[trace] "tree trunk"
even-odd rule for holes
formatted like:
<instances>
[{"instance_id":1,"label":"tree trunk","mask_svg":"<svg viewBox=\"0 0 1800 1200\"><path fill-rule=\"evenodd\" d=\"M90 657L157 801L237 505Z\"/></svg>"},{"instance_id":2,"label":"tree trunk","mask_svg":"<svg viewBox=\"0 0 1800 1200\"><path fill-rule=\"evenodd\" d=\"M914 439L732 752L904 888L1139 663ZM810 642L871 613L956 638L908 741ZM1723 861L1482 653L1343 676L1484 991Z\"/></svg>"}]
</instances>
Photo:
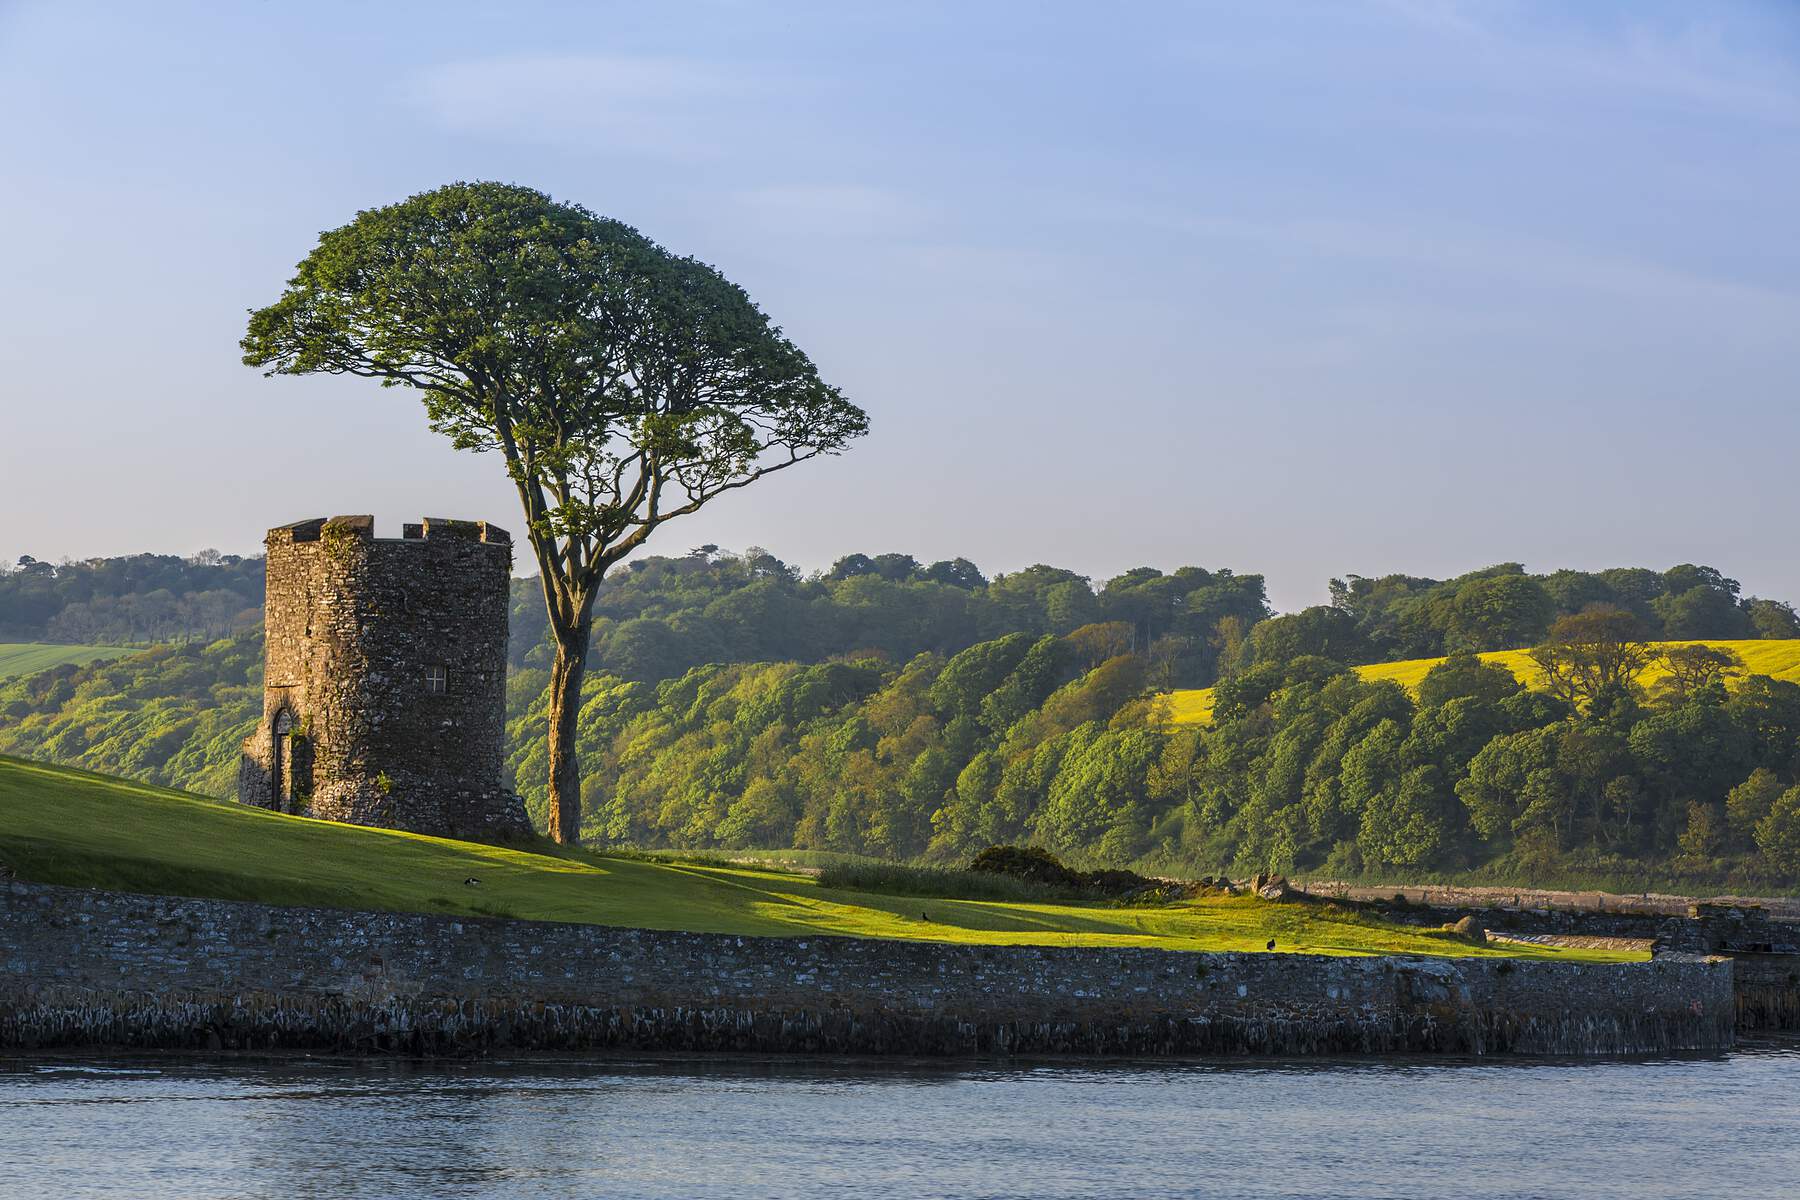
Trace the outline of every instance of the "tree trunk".
<instances>
[{"instance_id":1,"label":"tree trunk","mask_svg":"<svg viewBox=\"0 0 1800 1200\"><path fill-rule=\"evenodd\" d=\"M566 640L559 637L551 676L548 731L549 753L549 820L551 836L559 843L569 845L578 844L581 821L581 781L578 767L576 735L590 628L584 625L572 631Z\"/></svg>"}]
</instances>

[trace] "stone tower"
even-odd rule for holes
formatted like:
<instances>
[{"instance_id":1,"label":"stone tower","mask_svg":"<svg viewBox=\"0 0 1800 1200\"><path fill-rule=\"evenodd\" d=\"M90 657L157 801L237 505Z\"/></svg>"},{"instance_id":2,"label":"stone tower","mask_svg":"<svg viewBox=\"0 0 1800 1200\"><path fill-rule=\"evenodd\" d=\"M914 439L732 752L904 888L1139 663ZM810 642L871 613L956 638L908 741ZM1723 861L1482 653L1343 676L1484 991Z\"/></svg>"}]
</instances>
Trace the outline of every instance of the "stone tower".
<instances>
[{"instance_id":1,"label":"stone tower","mask_svg":"<svg viewBox=\"0 0 1800 1200\"><path fill-rule=\"evenodd\" d=\"M283 812L430 834L487 840L508 839L531 833L520 798L501 784L511 549L509 534L485 522L429 519L404 526L403 538L376 538L369 515L305 520L271 530L267 538L265 699L263 719L244 745L238 785L239 801Z\"/></svg>"}]
</instances>

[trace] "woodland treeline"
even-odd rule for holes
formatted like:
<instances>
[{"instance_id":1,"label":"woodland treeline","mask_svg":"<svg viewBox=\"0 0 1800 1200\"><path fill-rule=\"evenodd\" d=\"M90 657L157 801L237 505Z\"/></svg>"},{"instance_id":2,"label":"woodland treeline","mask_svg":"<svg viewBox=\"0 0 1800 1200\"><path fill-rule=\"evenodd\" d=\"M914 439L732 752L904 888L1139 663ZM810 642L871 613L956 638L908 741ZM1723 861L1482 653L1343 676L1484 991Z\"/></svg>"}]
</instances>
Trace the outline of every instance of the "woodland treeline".
<instances>
[{"instance_id":1,"label":"woodland treeline","mask_svg":"<svg viewBox=\"0 0 1800 1200\"><path fill-rule=\"evenodd\" d=\"M1444 581L1395 574L1373 579L1356 576L1330 580L1331 605L1297 614L1292 622L1309 630L1306 635L1348 661L1361 663L1441 656L1463 650L1486 651L1534 646L1544 639L1558 618L1599 606L1632 613L1645 636L1656 640L1786 638L1800 637L1800 619L1789 602L1740 597L1740 584L1712 567L1683 564L1662 572L1641 568L1618 568L1595 572L1561 570L1545 575L1528 575L1518 563L1505 563Z\"/></svg>"},{"instance_id":2,"label":"woodland treeline","mask_svg":"<svg viewBox=\"0 0 1800 1200\"><path fill-rule=\"evenodd\" d=\"M205 551L190 557L146 554L53 563L25 555L9 569L0 569L0 641L113 645L217 638L261 623L264 587L263 558L244 558Z\"/></svg>"},{"instance_id":3,"label":"woodland treeline","mask_svg":"<svg viewBox=\"0 0 1800 1200\"><path fill-rule=\"evenodd\" d=\"M733 555L706 545L684 557L636 559L609 578L596 603L591 667L629 680L652 681L680 677L693 668L714 663L820 662L835 658L876 659L899 665L922 653L947 655L1008 634L1067 634L1098 621L1124 624L1129 648L1144 656L1157 682L1170 686L1201 685L1215 676L1223 643L1217 637L1221 624L1246 631L1269 615L1263 576L1188 566L1169 573L1143 567L1097 586L1072 570L1039 564L989 580L970 560L960 558L924 564L905 554L849 555L810 577L761 549ZM514 585L512 656L517 666L546 666L549 660L543 604L533 580Z\"/></svg>"},{"instance_id":4,"label":"woodland treeline","mask_svg":"<svg viewBox=\"0 0 1800 1200\"><path fill-rule=\"evenodd\" d=\"M1187 874L1270 869L1355 877L1475 874L1521 882L1739 880L1792 888L1800 863L1800 685L1747 674L1725 654L1673 660L1671 681L1646 691L1635 679L1662 637L1793 636L1787 606L1739 600L1735 583L1708 568L1530 576L1510 567L1416 586L1345 583L1338 604L1268 619L1259 577L1222 571L1134 572L1099 587L1048 567L985 581L973 567L856 557L808 578L767 557L706 550L684 558L650 560L612 586L579 721L587 837L601 842L692 848L802 848L950 862L997 842L1036 842L1078 862ZM191 644L0 683L0 750L225 795L260 698L261 634L253 629L210 644ZM509 687L511 763L535 816L542 820L546 668L519 615ZM1552 691L1531 691L1465 652L1529 630L1552 680ZM1353 661L1453 650L1414 695L1354 675ZM1155 698L1166 686L1214 681L1217 713L1211 726L1173 726ZM694 665L628 648L663 645L707 637L718 660Z\"/></svg>"},{"instance_id":5,"label":"woodland treeline","mask_svg":"<svg viewBox=\"0 0 1800 1200\"><path fill-rule=\"evenodd\" d=\"M1331 603L1270 619L1262 575L1188 566L1168 573L1145 566L1097 584L1075 571L1041 564L990 579L967 558L922 563L907 554L849 555L811 575L758 548L738 555L705 545L684 556L633 559L606 579L596 604L591 668L627 679L654 682L711 663L821 662L836 657L876 657L898 665L922 652L949 654L1010 633L1066 634L1089 624L1123 622L1157 686L1208 686L1224 668L1309 654L1360 663L1529 646L1541 642L1556 619L1600 604L1634 613L1649 638L1800 638L1800 616L1784 601L1741 597L1739 584L1714 568L1684 564L1662 572L1639 568L1529 575L1519 564L1501 564L1448 580L1398 575L1330 580ZM54 564L27 558L0 574L0 640L123 643L216 638L258 624L262 600L263 560L206 552L190 557L141 555ZM546 666L550 652L542 597L533 578L513 582L511 655L514 666Z\"/></svg>"}]
</instances>

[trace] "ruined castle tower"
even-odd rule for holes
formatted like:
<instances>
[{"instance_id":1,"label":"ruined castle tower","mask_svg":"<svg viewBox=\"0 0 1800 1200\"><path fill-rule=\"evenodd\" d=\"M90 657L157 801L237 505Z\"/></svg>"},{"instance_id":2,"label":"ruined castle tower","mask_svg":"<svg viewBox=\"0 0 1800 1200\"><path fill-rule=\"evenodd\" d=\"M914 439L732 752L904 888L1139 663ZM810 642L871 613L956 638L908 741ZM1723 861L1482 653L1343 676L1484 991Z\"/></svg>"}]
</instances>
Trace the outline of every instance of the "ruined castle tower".
<instances>
[{"instance_id":1,"label":"ruined castle tower","mask_svg":"<svg viewBox=\"0 0 1800 1200\"><path fill-rule=\"evenodd\" d=\"M530 833L520 797L501 785L511 549L509 534L487 523L433 519L404 526L403 538L376 538L369 515L305 520L271 530L267 538L265 701L262 722L244 744L238 784L239 801L288 813L424 833L489 840Z\"/></svg>"}]
</instances>

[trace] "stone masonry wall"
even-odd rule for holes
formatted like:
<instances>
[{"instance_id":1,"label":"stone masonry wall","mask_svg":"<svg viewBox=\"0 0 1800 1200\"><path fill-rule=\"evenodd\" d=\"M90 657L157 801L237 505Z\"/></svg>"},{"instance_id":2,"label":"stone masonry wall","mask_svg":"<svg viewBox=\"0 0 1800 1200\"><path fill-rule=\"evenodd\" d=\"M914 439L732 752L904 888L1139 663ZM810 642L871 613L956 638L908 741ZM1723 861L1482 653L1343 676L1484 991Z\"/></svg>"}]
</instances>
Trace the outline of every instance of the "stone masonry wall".
<instances>
[{"instance_id":1,"label":"stone masonry wall","mask_svg":"<svg viewBox=\"0 0 1800 1200\"><path fill-rule=\"evenodd\" d=\"M1800 954L1754 954L1733 956L1738 1028L1746 1030L1800 1030Z\"/></svg>"},{"instance_id":2,"label":"stone masonry wall","mask_svg":"<svg viewBox=\"0 0 1800 1200\"><path fill-rule=\"evenodd\" d=\"M1295 885L1300 890L1319 897L1381 902L1401 895L1411 904L1482 914L1490 923L1509 911L1528 916L1532 914L1567 914L1585 921L1619 917L1626 936L1632 936L1648 922L1685 914L1698 897L1660 893L1619 894L1596 891L1579 892L1515 887L1440 885L1355 885L1334 881L1308 880ZM1710 898L1715 903L1755 905L1778 919L1800 920L1800 898L1785 897L1758 898L1727 895ZM1583 927L1599 933L1601 925Z\"/></svg>"},{"instance_id":3,"label":"stone masonry wall","mask_svg":"<svg viewBox=\"0 0 1800 1200\"><path fill-rule=\"evenodd\" d=\"M1496 959L1337 958L1274 954L1207 954L1138 949L969 946L840 938L746 938L547 923L300 908L101 892L14 883L0 891L0 1048L87 1046L325 1050L358 1053L480 1053L489 1051L706 1050L932 1055L1003 1054L1285 1054L1394 1052L1600 1054L1722 1049L1733 1040L1732 966L1728 960L1688 956L1609 966Z\"/></svg>"},{"instance_id":4,"label":"stone masonry wall","mask_svg":"<svg viewBox=\"0 0 1800 1200\"><path fill-rule=\"evenodd\" d=\"M485 523L431 519L406 527L404 538L375 538L371 517L359 516L304 521L272 530L267 539L265 713L259 727L245 743L238 798L285 812L433 834L485 838L529 833L521 801L500 783L504 757L504 699L511 548L506 532Z\"/></svg>"}]
</instances>

